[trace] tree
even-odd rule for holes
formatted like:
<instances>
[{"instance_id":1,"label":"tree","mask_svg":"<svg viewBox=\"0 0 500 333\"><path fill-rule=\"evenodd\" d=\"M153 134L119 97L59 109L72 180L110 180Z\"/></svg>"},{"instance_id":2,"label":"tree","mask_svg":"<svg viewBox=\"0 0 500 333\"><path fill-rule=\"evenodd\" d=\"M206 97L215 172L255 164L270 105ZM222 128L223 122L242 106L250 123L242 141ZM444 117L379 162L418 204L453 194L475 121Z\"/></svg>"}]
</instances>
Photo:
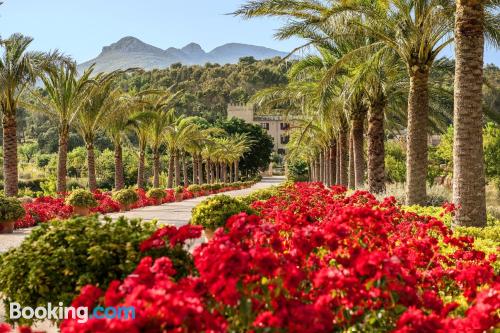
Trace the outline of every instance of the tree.
<instances>
[{"instance_id":1,"label":"tree","mask_svg":"<svg viewBox=\"0 0 500 333\"><path fill-rule=\"evenodd\" d=\"M485 173L482 130L483 122L482 102L484 37L485 33L485 21L496 22L496 30L491 31L492 40L496 46L500 46L499 24L500 18L498 13L485 13L485 1L458 0L456 4L454 36L455 40L455 58L454 113L453 196L453 200L457 205L455 223L466 226L486 226Z\"/></svg>"},{"instance_id":2,"label":"tree","mask_svg":"<svg viewBox=\"0 0 500 333\"><path fill-rule=\"evenodd\" d=\"M59 140L58 147L57 192L63 194L66 192L67 160L69 137L70 129L79 112L81 111L90 89L93 82L90 78L93 71L93 66L87 70L79 78L75 64L62 64L51 68L41 77L44 87L44 91L38 90L31 92L34 98L34 102L28 104L31 109L42 113L54 119L58 119L58 132Z\"/></svg>"},{"instance_id":3,"label":"tree","mask_svg":"<svg viewBox=\"0 0 500 333\"><path fill-rule=\"evenodd\" d=\"M215 125L225 131L228 135L241 134L246 134L248 138L252 143L248 152L243 157L239 163L239 171L248 174L255 174L260 170L266 169L270 162L270 156L274 146L272 138L263 130L261 126L250 124L241 119L232 118L228 120L218 121Z\"/></svg>"},{"instance_id":4,"label":"tree","mask_svg":"<svg viewBox=\"0 0 500 333\"><path fill-rule=\"evenodd\" d=\"M35 83L36 79L47 69L52 66L54 62L64 60L57 51L50 54L46 53L27 50L33 39L19 34L13 34L8 39L0 41L0 46L3 50L3 54L0 57L0 105L2 116L3 140L3 161L4 191L7 196L16 196L18 192L18 169L17 146L17 127L16 114L18 110L20 99L27 88Z\"/></svg>"},{"instance_id":5,"label":"tree","mask_svg":"<svg viewBox=\"0 0 500 333\"><path fill-rule=\"evenodd\" d=\"M86 99L81 112L78 112L75 126L80 135L84 140L87 153L88 186L91 191L97 190L97 182L95 164L95 155L94 146L97 133L105 128L106 124L106 120L110 112L113 108L114 99L111 97L114 91L113 84L114 79L122 72L116 71L107 74L99 73L94 79L95 83L88 93L88 98Z\"/></svg>"}]
</instances>

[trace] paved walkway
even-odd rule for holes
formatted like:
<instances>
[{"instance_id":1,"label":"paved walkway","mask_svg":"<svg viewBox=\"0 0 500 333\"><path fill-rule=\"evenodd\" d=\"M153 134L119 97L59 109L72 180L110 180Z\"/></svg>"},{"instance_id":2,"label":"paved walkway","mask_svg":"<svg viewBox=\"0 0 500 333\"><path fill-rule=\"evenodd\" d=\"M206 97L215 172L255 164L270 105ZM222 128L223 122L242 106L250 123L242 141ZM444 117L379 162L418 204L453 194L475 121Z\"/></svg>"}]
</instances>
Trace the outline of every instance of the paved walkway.
<instances>
[{"instance_id":1,"label":"paved walkway","mask_svg":"<svg viewBox=\"0 0 500 333\"><path fill-rule=\"evenodd\" d=\"M190 219L192 209L199 203L208 197L207 196L190 199L180 202L169 203L159 206L151 206L137 209L124 213L106 214L114 219L120 216L124 216L128 218L140 218L146 221L157 219L162 224L170 224L180 226L188 223ZM16 230L13 234L5 235L0 235L0 253L4 252L13 247L19 246L26 236L31 232L32 228ZM285 180L284 177L264 177L262 181L247 189L224 192L223 194L234 196L242 196L247 195L258 189L262 189L277 185ZM58 332L58 328L47 322L41 322L33 328L49 333L54 333ZM5 315L2 304L0 304L0 323L4 321ZM0 301L3 299L0 294ZM196 243L202 242L197 240Z\"/></svg>"},{"instance_id":2,"label":"paved walkway","mask_svg":"<svg viewBox=\"0 0 500 333\"><path fill-rule=\"evenodd\" d=\"M159 206L151 206L137 209L124 213L113 213L107 215L115 219L120 216L125 216L128 218L141 218L146 221L157 219L162 224L170 224L180 226L188 223L190 219L192 209L207 197L205 196L191 199L180 202L169 203ZM14 234L0 234L0 253L4 252L13 247L19 246L26 236L31 232L32 228L14 230ZM284 181L284 177L265 177L262 181L247 189L225 192L224 194L232 196L241 196L250 194L254 190L266 188L276 185Z\"/></svg>"}]
</instances>

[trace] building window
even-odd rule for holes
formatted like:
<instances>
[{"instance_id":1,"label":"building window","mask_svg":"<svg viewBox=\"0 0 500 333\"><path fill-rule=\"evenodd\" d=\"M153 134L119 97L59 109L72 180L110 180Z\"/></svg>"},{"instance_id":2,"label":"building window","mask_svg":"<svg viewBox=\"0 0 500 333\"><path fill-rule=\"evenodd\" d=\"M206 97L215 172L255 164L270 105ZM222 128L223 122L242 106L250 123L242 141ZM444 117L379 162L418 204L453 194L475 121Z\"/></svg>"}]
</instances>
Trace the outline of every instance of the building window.
<instances>
[{"instance_id":1,"label":"building window","mask_svg":"<svg viewBox=\"0 0 500 333\"><path fill-rule=\"evenodd\" d=\"M280 123L280 129L283 130L289 130L290 126L289 123Z\"/></svg>"},{"instance_id":2,"label":"building window","mask_svg":"<svg viewBox=\"0 0 500 333\"><path fill-rule=\"evenodd\" d=\"M269 123L260 123L261 127L267 130L269 130Z\"/></svg>"},{"instance_id":3,"label":"building window","mask_svg":"<svg viewBox=\"0 0 500 333\"><path fill-rule=\"evenodd\" d=\"M285 155L286 153L285 149L279 148L277 152L278 152L279 155Z\"/></svg>"},{"instance_id":4,"label":"building window","mask_svg":"<svg viewBox=\"0 0 500 333\"><path fill-rule=\"evenodd\" d=\"M281 144L287 144L289 141L289 136L287 135L282 135L281 134L280 139Z\"/></svg>"}]
</instances>

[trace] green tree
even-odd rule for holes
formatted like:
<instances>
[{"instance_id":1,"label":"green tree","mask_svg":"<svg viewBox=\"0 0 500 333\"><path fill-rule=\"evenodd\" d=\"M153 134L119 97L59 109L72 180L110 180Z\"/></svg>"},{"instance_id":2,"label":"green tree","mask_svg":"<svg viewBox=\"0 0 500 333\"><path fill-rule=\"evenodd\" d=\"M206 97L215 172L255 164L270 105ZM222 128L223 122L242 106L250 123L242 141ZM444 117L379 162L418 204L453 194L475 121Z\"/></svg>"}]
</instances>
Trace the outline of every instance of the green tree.
<instances>
[{"instance_id":1,"label":"green tree","mask_svg":"<svg viewBox=\"0 0 500 333\"><path fill-rule=\"evenodd\" d=\"M0 107L2 115L3 141L3 161L4 191L7 196L16 196L18 192L18 168L17 145L17 122L16 115L19 108L20 99L27 88L33 85L42 72L55 64L53 62L63 60L58 52L48 53L27 50L34 39L18 34L14 34L5 40L0 40L0 46L3 50L0 60Z\"/></svg>"}]
</instances>

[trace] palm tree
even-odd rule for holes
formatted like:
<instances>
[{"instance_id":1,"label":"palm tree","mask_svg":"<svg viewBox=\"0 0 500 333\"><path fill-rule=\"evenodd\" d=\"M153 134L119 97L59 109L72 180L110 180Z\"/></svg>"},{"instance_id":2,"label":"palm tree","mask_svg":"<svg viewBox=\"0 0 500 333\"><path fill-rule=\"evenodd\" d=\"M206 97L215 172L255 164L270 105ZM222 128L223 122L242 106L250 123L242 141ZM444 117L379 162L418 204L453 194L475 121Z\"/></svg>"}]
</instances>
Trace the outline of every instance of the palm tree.
<instances>
[{"instance_id":1,"label":"palm tree","mask_svg":"<svg viewBox=\"0 0 500 333\"><path fill-rule=\"evenodd\" d=\"M17 128L16 115L20 99L27 88L33 85L38 77L40 77L44 71L53 66L56 61L66 60L56 51L51 54L27 50L33 39L19 34L14 34L5 40L0 40L0 45L3 49L3 53L0 58L0 106L2 115L3 137L3 163L4 191L6 196L16 196L18 193L18 170L17 147Z\"/></svg>"},{"instance_id":2,"label":"palm tree","mask_svg":"<svg viewBox=\"0 0 500 333\"><path fill-rule=\"evenodd\" d=\"M198 131L198 126L193 121L193 117L185 117L181 116L176 119L173 108L170 112L171 112L173 119L172 123L166 128L165 139L170 155L168 186L172 188L173 182L172 175L175 168L175 182L176 186L179 186L181 182L181 177L180 154L185 148L189 146L193 136L195 136Z\"/></svg>"},{"instance_id":3,"label":"palm tree","mask_svg":"<svg viewBox=\"0 0 500 333\"><path fill-rule=\"evenodd\" d=\"M482 102L483 67L484 40L485 31L497 48L500 44L498 8L496 14L484 11L488 1L456 1L455 26L455 59L454 110L453 200L457 205L455 223L466 226L486 226L485 176L482 129L483 125ZM487 22L491 22L496 25L496 29L488 29Z\"/></svg>"},{"instance_id":4,"label":"palm tree","mask_svg":"<svg viewBox=\"0 0 500 333\"><path fill-rule=\"evenodd\" d=\"M97 182L95 166L95 157L94 144L97 133L105 128L106 124L106 120L112 110L115 101L112 97L114 93L113 84L115 78L123 72L116 71L108 74L100 73L94 78L95 83L89 92L81 112L78 112L75 126L80 135L84 140L87 153L88 183L89 189L94 192L97 188Z\"/></svg>"},{"instance_id":5,"label":"palm tree","mask_svg":"<svg viewBox=\"0 0 500 333\"><path fill-rule=\"evenodd\" d=\"M131 102L121 91L115 90L110 95L111 107L105 121L106 125L105 130L107 134L113 143L114 147L115 169L115 189L120 190L124 188L125 184L123 161L123 143L126 138L126 132L132 124L131 115L134 106L129 103Z\"/></svg>"},{"instance_id":6,"label":"palm tree","mask_svg":"<svg viewBox=\"0 0 500 333\"><path fill-rule=\"evenodd\" d=\"M76 68L74 64L62 64L62 65L51 68L41 77L45 89L44 92L38 90L31 92L35 100L31 103L27 103L28 107L34 110L42 113L54 119L58 119L58 133L59 137L58 152L57 181L57 192L63 195L66 191L67 165L67 158L69 134L70 129L79 112L81 111L90 89L93 81L90 77L94 68L92 66L79 77Z\"/></svg>"},{"instance_id":7,"label":"palm tree","mask_svg":"<svg viewBox=\"0 0 500 333\"><path fill-rule=\"evenodd\" d=\"M366 2L360 1L323 4L313 0L296 1L268 0L250 2L235 13L248 17L268 15L269 16L283 16L291 19L278 33L278 37L285 38L295 35L303 35L312 36L316 41L340 34L334 30L340 25L331 25L334 20L351 28L349 35L363 33L371 39L372 43L360 46L354 53L361 54L383 48L390 48L399 55L406 65L410 81L408 102L407 163L407 204L421 204L426 198L427 152L427 136L429 101L428 82L431 67L438 54L453 40L450 34L452 28L453 14L451 3L438 0L392 0L388 2ZM318 34L317 27L321 27L332 34ZM333 67L327 77L336 76L338 69ZM344 18L353 13L351 20Z\"/></svg>"}]
</instances>

